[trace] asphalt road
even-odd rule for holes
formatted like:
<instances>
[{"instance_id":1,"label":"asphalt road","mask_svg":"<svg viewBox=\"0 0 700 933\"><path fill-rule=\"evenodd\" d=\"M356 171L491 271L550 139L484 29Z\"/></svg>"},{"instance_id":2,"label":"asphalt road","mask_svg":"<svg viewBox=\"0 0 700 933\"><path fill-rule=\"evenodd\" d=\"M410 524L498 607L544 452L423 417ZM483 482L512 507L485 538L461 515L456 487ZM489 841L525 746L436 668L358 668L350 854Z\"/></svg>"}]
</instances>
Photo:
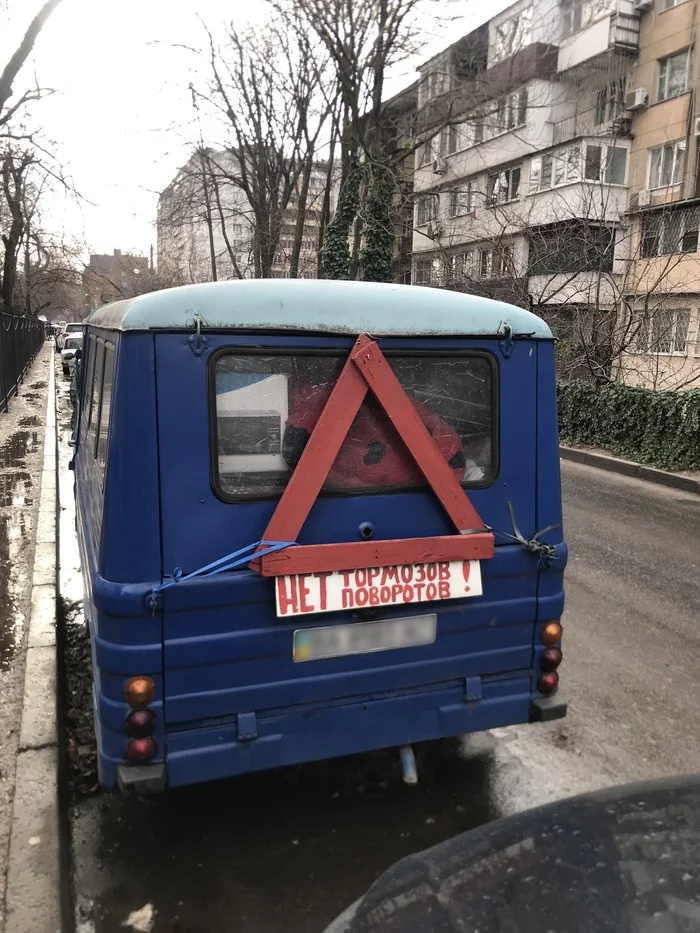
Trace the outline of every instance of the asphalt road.
<instances>
[{"instance_id":1,"label":"asphalt road","mask_svg":"<svg viewBox=\"0 0 700 933\"><path fill-rule=\"evenodd\" d=\"M700 498L573 464L564 463L565 527L571 550L561 686L570 702L570 717L552 724L509 728L421 750L419 786L407 788L400 781L395 755L386 753L312 765L172 793L140 802L100 794L76 803L70 814L79 933L116 933L131 912L150 904L157 911L153 933L290 933L318 931L396 859L493 818L574 793L646 777L700 771Z\"/></svg>"}]
</instances>

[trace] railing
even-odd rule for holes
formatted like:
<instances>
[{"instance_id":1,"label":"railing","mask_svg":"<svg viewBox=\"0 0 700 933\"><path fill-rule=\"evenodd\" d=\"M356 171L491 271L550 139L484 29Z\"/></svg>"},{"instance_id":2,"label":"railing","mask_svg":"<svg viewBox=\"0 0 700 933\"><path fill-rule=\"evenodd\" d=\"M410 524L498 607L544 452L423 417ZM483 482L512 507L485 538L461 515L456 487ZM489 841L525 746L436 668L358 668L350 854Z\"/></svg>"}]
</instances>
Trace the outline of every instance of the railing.
<instances>
[{"instance_id":1,"label":"railing","mask_svg":"<svg viewBox=\"0 0 700 933\"><path fill-rule=\"evenodd\" d=\"M582 137L596 137L615 138L626 137L630 135L631 116L628 111L621 111L619 116L601 123L596 123L596 111L591 109L563 119L552 124L553 136L553 145L558 145Z\"/></svg>"},{"instance_id":2,"label":"railing","mask_svg":"<svg viewBox=\"0 0 700 933\"><path fill-rule=\"evenodd\" d=\"M12 397L17 395L19 387L31 363L45 340L45 326L43 322L27 317L15 315L5 312L0 312L0 412L8 412L9 402Z\"/></svg>"}]
</instances>

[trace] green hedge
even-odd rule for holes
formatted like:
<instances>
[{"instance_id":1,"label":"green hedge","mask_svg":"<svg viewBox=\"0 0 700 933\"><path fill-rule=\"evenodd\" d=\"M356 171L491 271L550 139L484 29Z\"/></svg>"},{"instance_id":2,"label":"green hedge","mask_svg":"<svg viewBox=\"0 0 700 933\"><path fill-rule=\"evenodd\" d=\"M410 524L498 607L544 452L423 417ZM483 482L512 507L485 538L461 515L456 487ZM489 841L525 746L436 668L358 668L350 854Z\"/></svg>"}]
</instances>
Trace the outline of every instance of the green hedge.
<instances>
[{"instance_id":1,"label":"green hedge","mask_svg":"<svg viewBox=\"0 0 700 933\"><path fill-rule=\"evenodd\" d=\"M685 391L657 391L614 384L603 387L569 384L558 386L559 427L561 443L601 448L624 458L671 470L700 470L700 389Z\"/></svg>"}]
</instances>

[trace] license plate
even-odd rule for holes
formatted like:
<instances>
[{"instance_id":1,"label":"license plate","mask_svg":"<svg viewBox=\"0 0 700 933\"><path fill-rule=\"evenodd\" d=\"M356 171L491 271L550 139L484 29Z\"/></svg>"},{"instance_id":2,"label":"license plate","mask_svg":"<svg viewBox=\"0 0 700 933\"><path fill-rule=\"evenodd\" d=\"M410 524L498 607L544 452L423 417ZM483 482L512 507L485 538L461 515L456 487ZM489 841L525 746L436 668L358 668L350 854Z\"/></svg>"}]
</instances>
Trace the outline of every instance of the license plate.
<instances>
[{"instance_id":1,"label":"license plate","mask_svg":"<svg viewBox=\"0 0 700 933\"><path fill-rule=\"evenodd\" d=\"M332 626L298 630L294 632L293 658L295 662L301 662L432 644L436 637L436 614L374 622L342 624Z\"/></svg>"},{"instance_id":2,"label":"license plate","mask_svg":"<svg viewBox=\"0 0 700 933\"><path fill-rule=\"evenodd\" d=\"M276 600L277 616L284 617L324 612L417 603L478 596L482 594L480 561L475 560L398 565L387 567L281 576L276 578Z\"/></svg>"}]
</instances>

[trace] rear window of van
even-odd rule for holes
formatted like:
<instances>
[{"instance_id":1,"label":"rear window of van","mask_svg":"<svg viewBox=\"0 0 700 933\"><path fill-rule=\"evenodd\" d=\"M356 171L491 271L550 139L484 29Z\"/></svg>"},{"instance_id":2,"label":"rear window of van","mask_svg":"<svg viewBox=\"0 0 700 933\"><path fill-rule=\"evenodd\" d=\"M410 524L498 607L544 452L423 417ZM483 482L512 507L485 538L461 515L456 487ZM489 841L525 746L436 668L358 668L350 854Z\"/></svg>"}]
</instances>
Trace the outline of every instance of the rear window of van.
<instances>
[{"instance_id":1,"label":"rear window of van","mask_svg":"<svg viewBox=\"0 0 700 933\"><path fill-rule=\"evenodd\" d=\"M215 359L213 377L215 416L213 420L214 473L217 490L224 498L277 497L283 492L344 365L344 358L303 354L223 353ZM489 354L473 352L456 355L388 355L389 363L456 478L467 488L491 484L497 472L496 423L496 362ZM325 493L346 494L374 491L424 487L424 478L382 409L369 392L356 417L322 488Z\"/></svg>"}]
</instances>

